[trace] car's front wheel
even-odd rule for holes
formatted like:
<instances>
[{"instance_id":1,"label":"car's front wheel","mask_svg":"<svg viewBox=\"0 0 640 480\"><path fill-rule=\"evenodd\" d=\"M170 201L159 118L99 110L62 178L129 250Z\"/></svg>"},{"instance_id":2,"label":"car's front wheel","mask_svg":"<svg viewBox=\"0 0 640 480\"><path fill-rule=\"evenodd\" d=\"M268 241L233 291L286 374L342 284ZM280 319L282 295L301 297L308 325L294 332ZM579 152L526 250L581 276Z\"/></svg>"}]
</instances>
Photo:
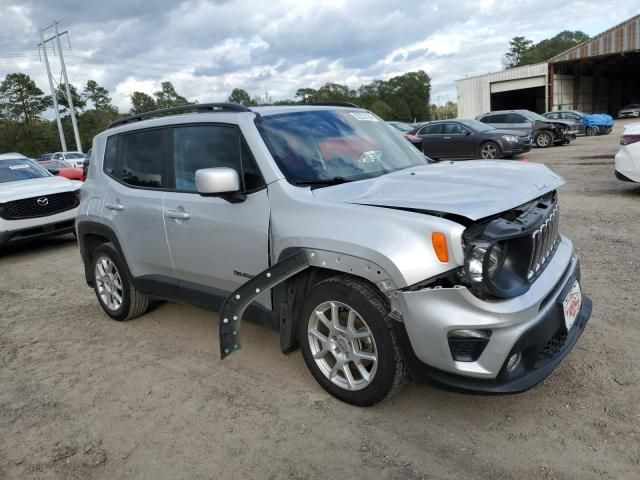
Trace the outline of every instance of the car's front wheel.
<instances>
[{"instance_id":1,"label":"car's front wheel","mask_svg":"<svg viewBox=\"0 0 640 480\"><path fill-rule=\"evenodd\" d=\"M404 383L407 375L399 344L392 329L388 306L379 292L364 282L347 276L337 276L320 282L308 293L302 306L299 327L299 341L305 361L313 376L323 388L338 399L359 406L370 406L394 394Z\"/></svg>"},{"instance_id":2,"label":"car's front wheel","mask_svg":"<svg viewBox=\"0 0 640 480\"><path fill-rule=\"evenodd\" d=\"M500 149L498 145L494 142L489 141L482 144L480 151L481 158L486 159L496 159L500 157Z\"/></svg>"},{"instance_id":3,"label":"car's front wheel","mask_svg":"<svg viewBox=\"0 0 640 480\"><path fill-rule=\"evenodd\" d=\"M543 131L538 133L537 133L534 139L534 142L538 148L546 148L550 146L553 142L553 137L551 133L547 131Z\"/></svg>"},{"instance_id":4,"label":"car's front wheel","mask_svg":"<svg viewBox=\"0 0 640 480\"><path fill-rule=\"evenodd\" d=\"M106 314L117 321L129 320L144 314L149 308L149 297L137 291L129 279L124 268L124 262L111 243L106 243L97 247L93 253L92 260L94 289L99 303Z\"/></svg>"}]
</instances>

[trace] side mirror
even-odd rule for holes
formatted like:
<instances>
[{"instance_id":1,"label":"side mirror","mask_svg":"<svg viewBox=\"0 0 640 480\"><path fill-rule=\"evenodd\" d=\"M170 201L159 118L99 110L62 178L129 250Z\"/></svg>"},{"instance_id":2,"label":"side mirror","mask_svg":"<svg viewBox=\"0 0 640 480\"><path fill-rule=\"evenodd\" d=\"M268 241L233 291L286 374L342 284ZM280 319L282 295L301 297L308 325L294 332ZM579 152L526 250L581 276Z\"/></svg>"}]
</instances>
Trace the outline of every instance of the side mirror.
<instances>
[{"instance_id":1,"label":"side mirror","mask_svg":"<svg viewBox=\"0 0 640 480\"><path fill-rule=\"evenodd\" d=\"M59 170L57 169L46 169L53 175L59 175Z\"/></svg>"},{"instance_id":2,"label":"side mirror","mask_svg":"<svg viewBox=\"0 0 640 480\"><path fill-rule=\"evenodd\" d=\"M226 167L216 167L197 170L195 173L196 187L199 194L203 196L218 196L232 203L238 203L246 200L246 195L240 192L240 179L236 170Z\"/></svg>"},{"instance_id":3,"label":"side mirror","mask_svg":"<svg viewBox=\"0 0 640 480\"><path fill-rule=\"evenodd\" d=\"M473 133L469 130L465 130L465 135L467 135L467 136L472 134Z\"/></svg>"}]
</instances>

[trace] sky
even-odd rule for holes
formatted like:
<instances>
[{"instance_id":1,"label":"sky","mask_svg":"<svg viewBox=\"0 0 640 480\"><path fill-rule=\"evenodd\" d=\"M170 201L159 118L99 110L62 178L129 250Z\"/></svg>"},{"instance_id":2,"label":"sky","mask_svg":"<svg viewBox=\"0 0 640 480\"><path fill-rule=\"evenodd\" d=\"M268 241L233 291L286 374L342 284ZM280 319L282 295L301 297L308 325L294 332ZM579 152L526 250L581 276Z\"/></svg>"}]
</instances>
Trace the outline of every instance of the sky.
<instances>
[{"instance_id":1,"label":"sky","mask_svg":"<svg viewBox=\"0 0 640 480\"><path fill-rule=\"evenodd\" d=\"M425 70L432 79L432 102L441 104L449 100L456 101L455 80L500 69L511 38L520 35L537 42L564 30L581 30L593 36L640 12L640 0L456 0L443 1L379 0L272 0L265 2L242 0L91 0L0 0L0 9L3 27L0 31L0 78L11 72L28 73L43 91L49 92L45 67L36 47L40 40L40 30L59 20L59 31L68 30L70 45L63 37L63 51L70 83L80 87L92 78L110 91L115 105L125 112L131 108L129 97L136 90L152 94L165 79L171 81L181 95L201 103L226 100L233 88L243 88L253 96L267 93L274 100L291 99L299 87L317 88L329 81L356 88L375 79L386 79L410 71ZM53 74L57 82L61 77L59 58L49 49Z\"/></svg>"}]
</instances>

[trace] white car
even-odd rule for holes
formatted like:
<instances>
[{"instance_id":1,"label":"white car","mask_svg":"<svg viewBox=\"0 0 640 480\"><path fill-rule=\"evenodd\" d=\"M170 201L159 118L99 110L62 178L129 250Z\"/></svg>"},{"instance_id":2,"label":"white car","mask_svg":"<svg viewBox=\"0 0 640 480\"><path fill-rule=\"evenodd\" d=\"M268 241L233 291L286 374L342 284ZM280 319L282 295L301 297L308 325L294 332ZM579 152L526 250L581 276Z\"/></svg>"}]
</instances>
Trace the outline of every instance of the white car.
<instances>
[{"instance_id":1,"label":"white car","mask_svg":"<svg viewBox=\"0 0 640 480\"><path fill-rule=\"evenodd\" d=\"M83 163L86 157L84 153L76 151L69 151L65 152L57 152L52 155L51 160L60 160L65 161L72 164L74 167L81 168L83 167Z\"/></svg>"},{"instance_id":2,"label":"white car","mask_svg":"<svg viewBox=\"0 0 640 480\"><path fill-rule=\"evenodd\" d=\"M634 182L640 182L640 123L635 123L626 126L620 141L621 146L615 157L615 175L620 180Z\"/></svg>"},{"instance_id":3,"label":"white car","mask_svg":"<svg viewBox=\"0 0 640 480\"><path fill-rule=\"evenodd\" d=\"M78 210L81 182L54 175L35 162L18 153L0 154L0 247L32 239L66 234L74 232L74 222Z\"/></svg>"}]
</instances>

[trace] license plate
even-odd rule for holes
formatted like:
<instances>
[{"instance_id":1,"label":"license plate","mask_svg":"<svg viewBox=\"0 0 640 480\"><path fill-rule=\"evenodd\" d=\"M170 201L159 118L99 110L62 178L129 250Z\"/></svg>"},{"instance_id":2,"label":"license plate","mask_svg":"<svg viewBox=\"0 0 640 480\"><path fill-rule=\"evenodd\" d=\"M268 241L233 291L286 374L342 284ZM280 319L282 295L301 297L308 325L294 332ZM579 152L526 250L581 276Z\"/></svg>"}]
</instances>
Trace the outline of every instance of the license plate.
<instances>
[{"instance_id":1,"label":"license plate","mask_svg":"<svg viewBox=\"0 0 640 480\"><path fill-rule=\"evenodd\" d=\"M565 323L567 331L570 331L581 309L582 297L579 283L577 280L563 301L563 307Z\"/></svg>"}]
</instances>

